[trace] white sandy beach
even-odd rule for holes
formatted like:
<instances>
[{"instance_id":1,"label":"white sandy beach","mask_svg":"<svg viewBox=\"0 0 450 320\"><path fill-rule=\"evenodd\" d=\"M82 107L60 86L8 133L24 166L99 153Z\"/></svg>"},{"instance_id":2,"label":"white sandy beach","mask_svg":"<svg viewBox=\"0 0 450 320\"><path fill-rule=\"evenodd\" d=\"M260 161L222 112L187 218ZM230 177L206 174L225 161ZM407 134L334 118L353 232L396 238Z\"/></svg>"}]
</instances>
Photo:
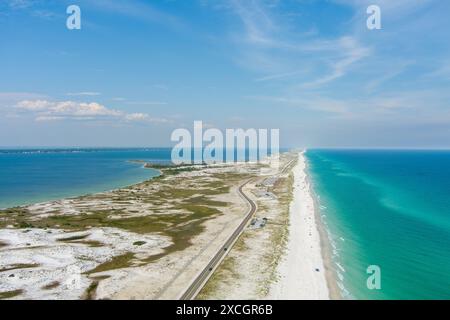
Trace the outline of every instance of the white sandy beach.
<instances>
[{"instance_id":1,"label":"white sandy beach","mask_svg":"<svg viewBox=\"0 0 450 320\"><path fill-rule=\"evenodd\" d=\"M303 152L299 154L299 162L293 170L294 176L294 197L290 207L290 216L289 237L285 255L278 267L279 280L273 284L269 293L269 299L298 299L319 300L330 299L330 293L327 285L327 281L321 249L320 236L316 220L313 197L310 192L310 187L307 179L305 158Z\"/></svg>"}]
</instances>

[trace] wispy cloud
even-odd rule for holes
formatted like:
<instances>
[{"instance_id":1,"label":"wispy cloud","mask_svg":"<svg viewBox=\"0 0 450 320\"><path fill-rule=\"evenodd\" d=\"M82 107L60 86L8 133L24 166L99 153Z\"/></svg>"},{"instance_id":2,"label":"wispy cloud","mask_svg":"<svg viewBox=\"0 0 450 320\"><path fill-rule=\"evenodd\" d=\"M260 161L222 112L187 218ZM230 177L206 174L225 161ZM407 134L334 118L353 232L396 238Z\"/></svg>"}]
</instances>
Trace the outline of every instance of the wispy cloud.
<instances>
[{"instance_id":1,"label":"wispy cloud","mask_svg":"<svg viewBox=\"0 0 450 320\"><path fill-rule=\"evenodd\" d=\"M29 0L5 0L5 1L9 6L10 8L15 10L19 9L23 9L31 7L35 1Z\"/></svg>"},{"instance_id":2,"label":"wispy cloud","mask_svg":"<svg viewBox=\"0 0 450 320\"><path fill-rule=\"evenodd\" d=\"M450 60L445 60L440 63L438 67L426 75L428 77L439 78L437 79L442 80L446 81L450 80Z\"/></svg>"},{"instance_id":3,"label":"wispy cloud","mask_svg":"<svg viewBox=\"0 0 450 320\"><path fill-rule=\"evenodd\" d=\"M45 8L46 4L46 1L38 0L4 0L0 2L0 14L7 15L12 12L25 12L31 16L43 19L48 20L56 18L64 18L64 14L52 11Z\"/></svg>"},{"instance_id":4,"label":"wispy cloud","mask_svg":"<svg viewBox=\"0 0 450 320\"><path fill-rule=\"evenodd\" d=\"M79 92L71 93L67 93L67 96L98 96L102 94L99 92L92 92L86 91L84 92Z\"/></svg>"},{"instance_id":5,"label":"wispy cloud","mask_svg":"<svg viewBox=\"0 0 450 320\"><path fill-rule=\"evenodd\" d=\"M307 111L318 114L322 114L320 120L324 120L328 119L339 120L378 121L388 121L402 123L407 123L425 121L434 121L438 119L442 121L450 121L450 114L447 101L450 101L450 93L445 93L438 95L433 89L416 91L412 90L408 90L392 92L383 92L377 95L356 95L350 98L341 98L321 95L323 94L311 92L301 96L297 95L273 96L249 96L245 98L265 103L277 105L277 108L285 107L301 109ZM313 121L318 121L317 117L312 117Z\"/></svg>"},{"instance_id":6,"label":"wispy cloud","mask_svg":"<svg viewBox=\"0 0 450 320\"><path fill-rule=\"evenodd\" d=\"M288 78L301 74L304 71L293 71L295 72L290 72L275 74L270 75L262 77L255 79L256 82L262 82L266 81L283 79Z\"/></svg>"},{"instance_id":7,"label":"wispy cloud","mask_svg":"<svg viewBox=\"0 0 450 320\"><path fill-rule=\"evenodd\" d=\"M124 102L128 105L132 105L151 106L163 105L167 105L168 104L167 102L157 101L131 101L127 102Z\"/></svg>"},{"instance_id":8,"label":"wispy cloud","mask_svg":"<svg viewBox=\"0 0 450 320\"><path fill-rule=\"evenodd\" d=\"M370 55L370 49L360 45L356 39L352 37L344 37L336 41L337 47L343 57L331 63L331 72L328 74L312 81L302 84L302 87L310 88L314 88L328 83L340 78L346 75L350 68L356 63L366 57Z\"/></svg>"},{"instance_id":9,"label":"wispy cloud","mask_svg":"<svg viewBox=\"0 0 450 320\"><path fill-rule=\"evenodd\" d=\"M426 7L436 0L418 0L414 1L408 0L394 0L396 1L388 0L332 0L336 3L351 6L359 9L363 8L364 9L371 5L375 4L382 8L382 12L387 15L396 19L401 19L409 15L414 13L418 10Z\"/></svg>"},{"instance_id":10,"label":"wispy cloud","mask_svg":"<svg viewBox=\"0 0 450 320\"><path fill-rule=\"evenodd\" d=\"M269 46L277 46L278 42L270 36L276 31L277 27L272 18L264 7L263 2L255 1L249 1L231 0L230 2L231 6L240 18L244 26L245 32L245 37L244 41L258 45Z\"/></svg>"},{"instance_id":11,"label":"wispy cloud","mask_svg":"<svg viewBox=\"0 0 450 320\"><path fill-rule=\"evenodd\" d=\"M169 88L167 85L163 84L154 84L151 86L154 90L155 89L166 91L170 89Z\"/></svg>"},{"instance_id":12,"label":"wispy cloud","mask_svg":"<svg viewBox=\"0 0 450 320\"><path fill-rule=\"evenodd\" d=\"M373 117L394 116L398 119L411 119L407 113L413 110L425 119L433 114L443 113L443 95L437 83L423 81L428 77L442 82L450 79L450 64L444 54L426 52L420 44L433 37L429 34L440 25L438 32L442 32L442 17L436 14L449 6L434 0L413 1L405 0L394 1L388 0L375 1L382 9L383 30L370 32L366 27L366 8L374 2L370 0L331 0L328 4L337 10L345 8L354 13L345 23L345 28L336 24L333 31L324 33L321 28L309 25L315 32L304 36L294 20L284 19L285 9L280 1L259 0L246 1L229 0L227 9L234 13L241 23L241 29L230 27L233 36L231 40L237 50L235 61L244 68L256 73L255 82L273 90L271 96L252 96L258 101L271 103L277 107L281 105L291 106L310 111L325 112L331 117L367 119ZM302 14L313 1L299 1L294 7ZM430 55L438 59L439 67L429 59ZM424 93L434 83L433 94ZM448 51L449 45L439 41L440 46ZM330 26L332 22L323 21L323 25ZM417 44L411 36L419 37ZM415 76L406 77L407 73Z\"/></svg>"},{"instance_id":13,"label":"wispy cloud","mask_svg":"<svg viewBox=\"0 0 450 320\"><path fill-rule=\"evenodd\" d=\"M385 71L386 70L378 70L373 79L369 80L365 86L365 90L369 93L373 93L375 91L385 83L395 78L405 72L409 67L414 65L416 63L413 61L399 61L394 65L390 66L389 70Z\"/></svg>"},{"instance_id":14,"label":"wispy cloud","mask_svg":"<svg viewBox=\"0 0 450 320\"><path fill-rule=\"evenodd\" d=\"M149 4L147 1L131 0L124 1L110 0L97 0L93 1L82 1L86 5L96 9L109 12L115 14L126 16L143 21L163 25L173 29L180 30L187 29L188 27L185 22L178 17L158 9L153 5Z\"/></svg>"},{"instance_id":15,"label":"wispy cloud","mask_svg":"<svg viewBox=\"0 0 450 320\"><path fill-rule=\"evenodd\" d=\"M370 55L372 50L363 44L352 34L331 38L322 38L318 32L308 34L295 32L295 28L283 20L284 13L278 10L279 5L278 1L248 1L232 0L228 3L242 23L243 31L234 36L235 43L240 47L241 55L238 59L241 65L249 67L255 71L264 74L256 79L257 82L273 81L290 79L292 85L300 85L304 88L316 88L334 81L346 75L354 65ZM324 66L328 66L329 72L324 72ZM291 71L294 65L297 71ZM305 81L306 76L310 79Z\"/></svg>"},{"instance_id":16,"label":"wispy cloud","mask_svg":"<svg viewBox=\"0 0 450 320\"><path fill-rule=\"evenodd\" d=\"M299 108L313 111L318 112L331 114L334 116L350 116L349 105L344 101L335 100L327 98L315 96L310 96L302 98L298 97L269 96L249 96L246 98L254 100L269 102L277 104L279 106L286 106Z\"/></svg>"}]
</instances>

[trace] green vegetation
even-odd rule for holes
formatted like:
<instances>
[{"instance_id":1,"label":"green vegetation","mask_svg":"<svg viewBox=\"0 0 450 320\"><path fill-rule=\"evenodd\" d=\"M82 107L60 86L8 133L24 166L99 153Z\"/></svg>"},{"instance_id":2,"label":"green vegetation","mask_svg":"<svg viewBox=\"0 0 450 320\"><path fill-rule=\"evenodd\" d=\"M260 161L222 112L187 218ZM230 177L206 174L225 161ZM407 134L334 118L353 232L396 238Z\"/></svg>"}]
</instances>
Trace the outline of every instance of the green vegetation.
<instances>
[{"instance_id":1,"label":"green vegetation","mask_svg":"<svg viewBox=\"0 0 450 320\"><path fill-rule=\"evenodd\" d=\"M241 276L239 269L238 271L237 256L231 255L227 255L220 265L197 296L196 299L199 300L205 300L216 296L220 289L219 285L225 281L228 283L236 283ZM244 253L249 247L245 244L247 240L251 239L252 235L250 233L244 232L239 238L236 242L232 249L234 253L235 252Z\"/></svg>"},{"instance_id":2,"label":"green vegetation","mask_svg":"<svg viewBox=\"0 0 450 320\"><path fill-rule=\"evenodd\" d=\"M87 272L86 273L86 274L90 274L103 272L111 270L125 268L129 266L134 257L134 253L130 252L128 252L124 254L119 256L114 257L110 260L97 266L97 267Z\"/></svg>"},{"instance_id":3,"label":"green vegetation","mask_svg":"<svg viewBox=\"0 0 450 320\"><path fill-rule=\"evenodd\" d=\"M18 290L8 291L4 292L0 292L0 300L3 299L8 299L21 295L23 292L24 291L20 289Z\"/></svg>"},{"instance_id":4,"label":"green vegetation","mask_svg":"<svg viewBox=\"0 0 450 320\"><path fill-rule=\"evenodd\" d=\"M90 235L88 234L84 235L82 235L69 237L65 238L59 239L56 241L66 242L70 242L78 240L81 240L86 238Z\"/></svg>"},{"instance_id":5,"label":"green vegetation","mask_svg":"<svg viewBox=\"0 0 450 320\"><path fill-rule=\"evenodd\" d=\"M85 240L83 241L73 241L69 243L73 243L85 245L94 248L100 247L104 247L105 245L105 244L99 241L95 240Z\"/></svg>"},{"instance_id":6,"label":"green vegetation","mask_svg":"<svg viewBox=\"0 0 450 320\"><path fill-rule=\"evenodd\" d=\"M105 244L99 241L95 240L84 240L90 235L88 234L82 234L84 235L75 236L59 239L58 240L58 241L65 242L83 244L90 247L95 248L103 247ZM68 223L64 224L67 226L71 226L74 224Z\"/></svg>"},{"instance_id":7,"label":"green vegetation","mask_svg":"<svg viewBox=\"0 0 450 320\"><path fill-rule=\"evenodd\" d=\"M94 300L95 298L97 289L100 282L102 280L109 278L109 276L99 276L95 277L90 278L93 280L89 286L86 290L83 296L83 299L88 300Z\"/></svg>"},{"instance_id":8,"label":"green vegetation","mask_svg":"<svg viewBox=\"0 0 450 320\"><path fill-rule=\"evenodd\" d=\"M99 283L99 281L93 281L86 290L86 291L83 298L86 300L93 300L95 299L96 291L98 287Z\"/></svg>"},{"instance_id":9,"label":"green vegetation","mask_svg":"<svg viewBox=\"0 0 450 320\"><path fill-rule=\"evenodd\" d=\"M279 179L269 191L274 193L277 197L279 202L280 213L277 218L270 225L270 241L273 245L268 248L267 252L264 256L264 265L267 265L268 280L260 284L259 291L262 296L266 296L272 283L276 281L278 276L276 271L277 267L280 262L288 242L289 232L289 212L290 204L293 199L293 192L294 178L292 172L288 178Z\"/></svg>"},{"instance_id":10,"label":"green vegetation","mask_svg":"<svg viewBox=\"0 0 450 320\"><path fill-rule=\"evenodd\" d=\"M54 281L42 287L43 290L49 290L57 288L60 284L60 282L56 281Z\"/></svg>"},{"instance_id":11,"label":"green vegetation","mask_svg":"<svg viewBox=\"0 0 450 320\"><path fill-rule=\"evenodd\" d=\"M12 225L18 228L26 228L29 224L24 221L24 220L28 215L29 213L27 209L16 207L18 208L13 208L2 210L0 210L0 228L5 228L10 225Z\"/></svg>"},{"instance_id":12,"label":"green vegetation","mask_svg":"<svg viewBox=\"0 0 450 320\"><path fill-rule=\"evenodd\" d=\"M232 283L238 281L240 276L237 270L236 258L232 256L227 256L216 271L213 274L206 284L195 298L197 300L206 300L215 294L220 291L220 283L224 281L224 278L228 282Z\"/></svg>"},{"instance_id":13,"label":"green vegetation","mask_svg":"<svg viewBox=\"0 0 450 320\"><path fill-rule=\"evenodd\" d=\"M14 264L14 265L0 269L0 272L4 272L14 270L21 269L34 268L39 266L39 264Z\"/></svg>"}]
</instances>

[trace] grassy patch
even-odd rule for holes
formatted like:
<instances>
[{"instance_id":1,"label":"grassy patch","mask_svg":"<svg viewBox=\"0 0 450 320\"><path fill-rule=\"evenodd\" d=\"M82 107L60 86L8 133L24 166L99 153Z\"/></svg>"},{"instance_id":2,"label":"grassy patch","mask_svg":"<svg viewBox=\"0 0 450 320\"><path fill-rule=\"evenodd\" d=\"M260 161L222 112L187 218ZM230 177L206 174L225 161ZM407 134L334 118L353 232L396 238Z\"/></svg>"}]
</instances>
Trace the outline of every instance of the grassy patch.
<instances>
[{"instance_id":1,"label":"grassy patch","mask_svg":"<svg viewBox=\"0 0 450 320\"><path fill-rule=\"evenodd\" d=\"M21 289L17 290L3 292L0 292L0 299L7 299L15 297L21 295L23 292L23 290Z\"/></svg>"},{"instance_id":2,"label":"grassy patch","mask_svg":"<svg viewBox=\"0 0 450 320\"><path fill-rule=\"evenodd\" d=\"M82 240L88 237L90 235L88 234L84 235L81 235L75 236L64 238L59 239L56 241L65 242L70 242L80 240Z\"/></svg>"},{"instance_id":3,"label":"grassy patch","mask_svg":"<svg viewBox=\"0 0 450 320\"><path fill-rule=\"evenodd\" d=\"M103 247L104 245L105 244L101 242L96 240L84 240L91 234L84 234L86 235L81 235L73 236L65 238L58 239L57 241L64 242L86 245L90 247Z\"/></svg>"},{"instance_id":4,"label":"grassy patch","mask_svg":"<svg viewBox=\"0 0 450 320\"><path fill-rule=\"evenodd\" d=\"M95 268L91 270L86 272L86 274L91 274L103 272L118 269L129 267L130 267L130 263L133 259L134 257L134 253L130 252L129 252L122 255L113 257L112 259L106 262L99 265Z\"/></svg>"},{"instance_id":5,"label":"grassy patch","mask_svg":"<svg viewBox=\"0 0 450 320\"><path fill-rule=\"evenodd\" d=\"M202 289L196 298L198 300L203 300L211 298L216 296L220 289L220 284L224 282L224 281L233 283L239 281L240 276L241 276L238 269L237 258L231 254L228 254L211 277ZM246 242L249 236L245 231L239 238L236 242L231 250L236 251L242 252L248 249Z\"/></svg>"},{"instance_id":6,"label":"grassy patch","mask_svg":"<svg viewBox=\"0 0 450 320\"><path fill-rule=\"evenodd\" d=\"M16 208L12 208L1 210L0 211L0 228L5 228L10 225L12 225L18 228L27 228L29 225L23 218L27 217L28 213L28 210L24 208L20 207L14 207Z\"/></svg>"},{"instance_id":7,"label":"grassy patch","mask_svg":"<svg viewBox=\"0 0 450 320\"><path fill-rule=\"evenodd\" d=\"M49 290L57 288L60 284L60 282L56 281L54 281L42 287L43 290Z\"/></svg>"},{"instance_id":8,"label":"grassy patch","mask_svg":"<svg viewBox=\"0 0 450 320\"><path fill-rule=\"evenodd\" d=\"M83 241L75 241L71 243L74 243L86 245L90 247L96 248L100 247L104 247L105 245L105 244L99 241L93 240L87 240Z\"/></svg>"},{"instance_id":9,"label":"grassy patch","mask_svg":"<svg viewBox=\"0 0 450 320\"><path fill-rule=\"evenodd\" d=\"M196 300L206 300L211 297L215 297L218 292L220 292L220 285L226 278L228 282L229 281L234 281L239 280L239 275L236 270L236 258L232 256L228 255L223 261L199 293L196 298Z\"/></svg>"},{"instance_id":10,"label":"grassy patch","mask_svg":"<svg viewBox=\"0 0 450 320\"><path fill-rule=\"evenodd\" d=\"M91 277L92 281L93 280L89 286L84 293L82 298L86 300L94 300L96 297L96 292L100 281L104 280L110 277L111 276L104 275L106 276L101 276Z\"/></svg>"},{"instance_id":11,"label":"grassy patch","mask_svg":"<svg viewBox=\"0 0 450 320\"><path fill-rule=\"evenodd\" d=\"M83 299L88 300L93 300L95 299L96 291L98 287L99 283L99 281L95 280L93 281L92 281L88 288L86 290L84 294Z\"/></svg>"},{"instance_id":12,"label":"grassy patch","mask_svg":"<svg viewBox=\"0 0 450 320\"><path fill-rule=\"evenodd\" d=\"M271 225L272 230L270 236L270 241L272 244L269 251L264 255L264 263L267 267L266 271L268 275L267 281L260 284L259 291L262 296L266 296L268 294L271 284L277 280L278 276L276 270L286 249L289 235L289 210L290 204L293 198L293 190L294 178L292 172L288 178L279 179L272 189L271 191L278 197L279 203L279 207L281 211L276 221L277 225Z\"/></svg>"},{"instance_id":13,"label":"grassy patch","mask_svg":"<svg viewBox=\"0 0 450 320\"><path fill-rule=\"evenodd\" d=\"M14 264L14 265L0 269L0 272L4 272L14 270L23 269L39 267L39 264Z\"/></svg>"}]
</instances>

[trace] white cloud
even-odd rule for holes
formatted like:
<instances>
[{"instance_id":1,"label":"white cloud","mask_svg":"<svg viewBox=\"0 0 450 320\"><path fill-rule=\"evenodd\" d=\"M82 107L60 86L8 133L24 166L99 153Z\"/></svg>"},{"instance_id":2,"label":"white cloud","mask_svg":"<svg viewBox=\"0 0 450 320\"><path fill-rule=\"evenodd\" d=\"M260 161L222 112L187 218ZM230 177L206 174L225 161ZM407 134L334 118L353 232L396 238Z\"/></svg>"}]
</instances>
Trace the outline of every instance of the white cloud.
<instances>
[{"instance_id":1,"label":"white cloud","mask_svg":"<svg viewBox=\"0 0 450 320\"><path fill-rule=\"evenodd\" d=\"M122 111L108 108L101 104L95 102L87 103L83 102L67 101L30 100L25 100L18 103L17 102L16 109L24 112L31 112L35 117L35 121L51 121L68 119L81 120L114 119L123 120L129 122L137 121L141 122L158 123L166 122L166 120L162 118L153 118L149 115L144 113L126 113Z\"/></svg>"},{"instance_id":2,"label":"white cloud","mask_svg":"<svg viewBox=\"0 0 450 320\"><path fill-rule=\"evenodd\" d=\"M54 114L63 116L74 117L110 116L115 117L121 116L123 112L111 109L109 109L102 105L94 102L92 103L83 103L71 101L66 101L58 102L43 100L26 100L18 103L16 108L24 110L49 114Z\"/></svg>"},{"instance_id":3,"label":"white cloud","mask_svg":"<svg viewBox=\"0 0 450 320\"><path fill-rule=\"evenodd\" d=\"M113 116L115 117L123 115L121 111L109 109L102 105L97 103L80 103L69 101L65 102L61 102L56 104L52 111L63 114L67 113L71 115L83 117L84 116Z\"/></svg>"},{"instance_id":4,"label":"white cloud","mask_svg":"<svg viewBox=\"0 0 450 320\"><path fill-rule=\"evenodd\" d=\"M49 102L46 100L26 100L19 102L17 105L18 108L31 111L42 111L48 109L50 106L50 102Z\"/></svg>"},{"instance_id":5,"label":"white cloud","mask_svg":"<svg viewBox=\"0 0 450 320\"><path fill-rule=\"evenodd\" d=\"M54 116L39 116L35 118L35 121L40 122L57 121L66 119L64 117Z\"/></svg>"},{"instance_id":6,"label":"white cloud","mask_svg":"<svg viewBox=\"0 0 450 320\"><path fill-rule=\"evenodd\" d=\"M153 118L148 115L149 114L141 113L132 113L126 115L125 118L128 121L147 122L154 123L167 123L168 121L167 119L159 118Z\"/></svg>"},{"instance_id":7,"label":"white cloud","mask_svg":"<svg viewBox=\"0 0 450 320\"><path fill-rule=\"evenodd\" d=\"M126 115L126 120L131 121L143 121L148 119L149 117L149 115L148 114L140 113L134 113Z\"/></svg>"}]
</instances>

